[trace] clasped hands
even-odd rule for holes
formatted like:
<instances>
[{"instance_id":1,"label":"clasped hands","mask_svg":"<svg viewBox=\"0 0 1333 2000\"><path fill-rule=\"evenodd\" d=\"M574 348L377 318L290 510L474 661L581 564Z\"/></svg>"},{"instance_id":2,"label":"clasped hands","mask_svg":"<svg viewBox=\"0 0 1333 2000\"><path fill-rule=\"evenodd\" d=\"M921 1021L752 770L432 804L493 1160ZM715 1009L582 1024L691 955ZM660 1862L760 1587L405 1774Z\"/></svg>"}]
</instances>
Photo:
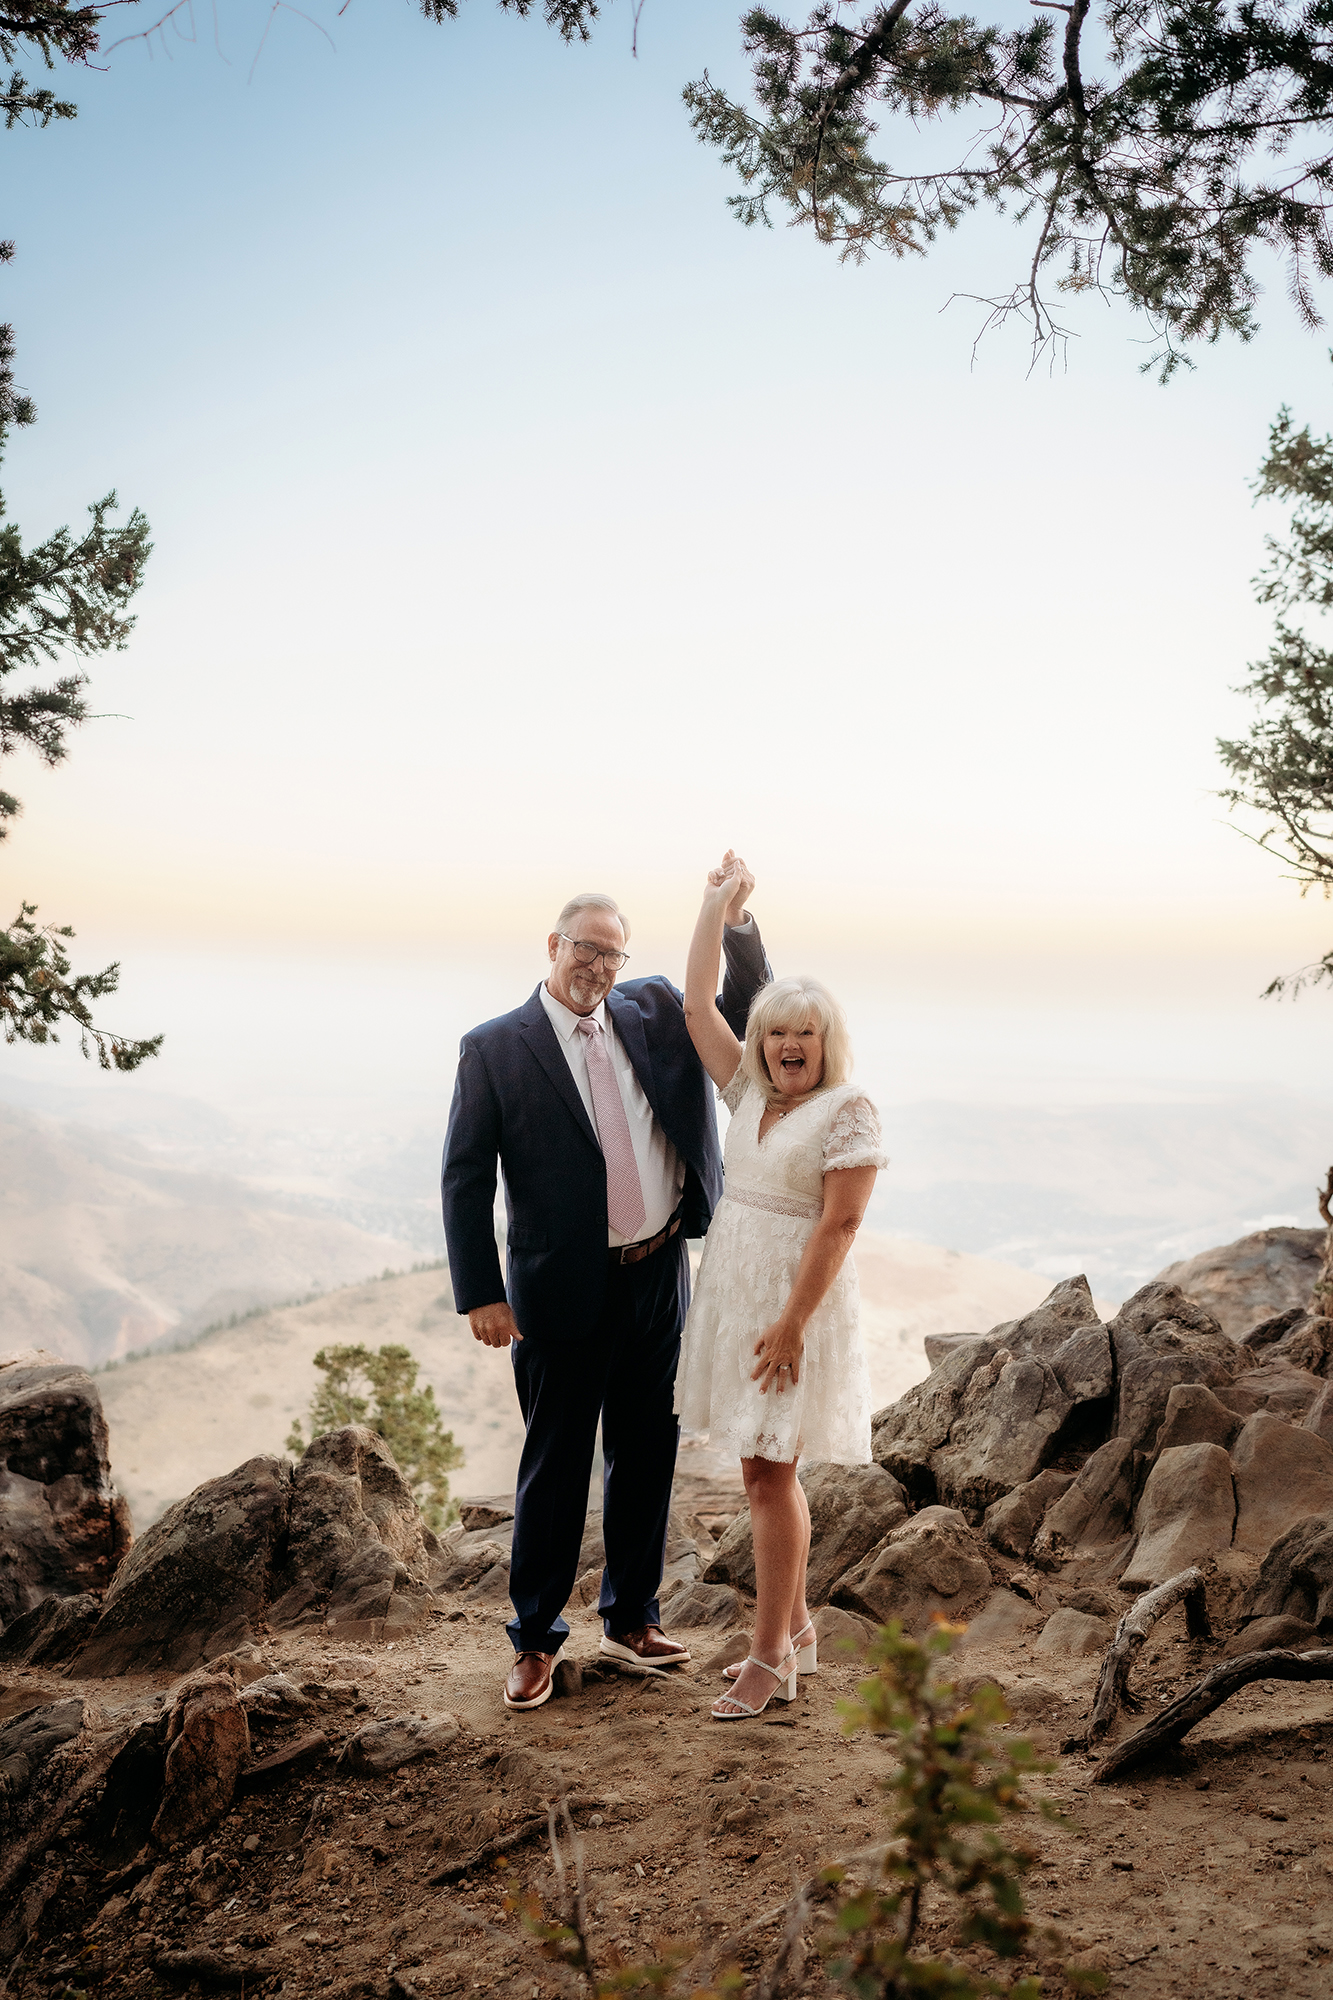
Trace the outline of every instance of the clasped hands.
<instances>
[{"instance_id":1,"label":"clasped hands","mask_svg":"<svg viewBox=\"0 0 1333 2000\"><path fill-rule=\"evenodd\" d=\"M709 889L720 892L724 890L728 892L724 922L729 926L738 926L746 921L746 901L755 888L755 877L741 857L729 848L720 865L708 872Z\"/></svg>"}]
</instances>

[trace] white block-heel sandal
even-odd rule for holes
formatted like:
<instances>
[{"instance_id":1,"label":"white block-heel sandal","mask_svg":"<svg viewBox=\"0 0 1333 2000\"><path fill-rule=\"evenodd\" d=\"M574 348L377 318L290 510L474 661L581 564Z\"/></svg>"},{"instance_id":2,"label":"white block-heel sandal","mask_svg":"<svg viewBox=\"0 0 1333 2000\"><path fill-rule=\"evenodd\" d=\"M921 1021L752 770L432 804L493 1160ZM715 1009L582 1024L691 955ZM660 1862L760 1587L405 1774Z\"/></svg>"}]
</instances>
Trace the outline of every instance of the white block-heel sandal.
<instances>
[{"instance_id":1,"label":"white block-heel sandal","mask_svg":"<svg viewBox=\"0 0 1333 2000\"><path fill-rule=\"evenodd\" d=\"M813 1622L808 1622L799 1633L792 1635L790 1643L795 1650L798 1674L802 1676L812 1675L819 1671L817 1655L817 1638ZM728 1665L723 1670L723 1677L730 1681L737 1680L745 1662Z\"/></svg>"},{"instance_id":2,"label":"white block-heel sandal","mask_svg":"<svg viewBox=\"0 0 1333 2000\"><path fill-rule=\"evenodd\" d=\"M741 1663L742 1670L746 1665L758 1666L773 1677L775 1684L764 1701L757 1706L753 1706L732 1695L722 1696L710 1711L711 1719L723 1721L753 1718L761 1714L772 1699L790 1702L796 1698L798 1682L795 1652L790 1652L776 1667L752 1655Z\"/></svg>"}]
</instances>

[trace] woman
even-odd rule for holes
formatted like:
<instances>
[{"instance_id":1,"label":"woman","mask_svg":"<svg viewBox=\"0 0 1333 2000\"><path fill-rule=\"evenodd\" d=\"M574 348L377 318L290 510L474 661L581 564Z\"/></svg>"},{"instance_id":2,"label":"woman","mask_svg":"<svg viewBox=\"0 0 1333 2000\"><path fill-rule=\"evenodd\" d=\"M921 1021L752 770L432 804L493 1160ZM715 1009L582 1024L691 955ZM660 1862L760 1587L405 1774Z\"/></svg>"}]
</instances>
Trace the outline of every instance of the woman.
<instances>
[{"instance_id":1,"label":"woman","mask_svg":"<svg viewBox=\"0 0 1333 2000\"><path fill-rule=\"evenodd\" d=\"M802 1452L821 1462L869 1463L871 1402L868 1373L859 1337L857 1280L848 1253L884 1159L876 1107L847 1077L852 1056L842 1012L818 981L794 977L763 987L751 1007L743 1046L715 1005L724 918L733 891L729 870L710 879L689 952L685 999L686 1022L697 1053L733 1116L724 1148L725 1194L714 1216L683 1337L675 1406L683 1425L731 1443L740 1454L752 1521L757 1587L753 1652L733 1674L734 1692L713 1704L712 1718L722 1721L756 1716L772 1698L793 1699L797 1673L817 1670L815 1636L804 1597L811 1517L796 1474Z\"/></svg>"}]
</instances>

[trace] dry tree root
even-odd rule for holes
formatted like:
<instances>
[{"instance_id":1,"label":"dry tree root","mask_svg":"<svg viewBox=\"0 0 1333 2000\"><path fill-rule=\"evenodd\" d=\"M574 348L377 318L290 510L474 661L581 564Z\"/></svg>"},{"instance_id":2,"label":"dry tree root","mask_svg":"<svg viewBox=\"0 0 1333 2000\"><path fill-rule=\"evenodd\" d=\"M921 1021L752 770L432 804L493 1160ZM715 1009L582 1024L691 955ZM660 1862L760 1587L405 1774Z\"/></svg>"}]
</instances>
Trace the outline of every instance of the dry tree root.
<instances>
[{"instance_id":1,"label":"dry tree root","mask_svg":"<svg viewBox=\"0 0 1333 2000\"><path fill-rule=\"evenodd\" d=\"M1192 1567L1142 1595L1121 1618L1102 1666L1085 1741L1089 1748L1107 1735L1122 1705L1131 1669L1152 1627L1183 1598L1185 1604L1188 1636L1198 1639L1212 1636L1206 1608L1204 1569Z\"/></svg>"},{"instance_id":2,"label":"dry tree root","mask_svg":"<svg viewBox=\"0 0 1333 2000\"><path fill-rule=\"evenodd\" d=\"M1249 1683L1265 1680L1311 1681L1333 1679L1333 1648L1297 1654L1285 1648L1247 1654L1220 1664L1141 1729L1111 1750L1097 1767L1092 1782L1102 1785L1162 1750L1174 1746L1197 1723Z\"/></svg>"},{"instance_id":3,"label":"dry tree root","mask_svg":"<svg viewBox=\"0 0 1333 2000\"><path fill-rule=\"evenodd\" d=\"M504 1834L483 1844L462 1860L446 1865L429 1877L430 1886L441 1887L459 1880L476 1868L507 1854L537 1835L548 1832L549 1821L547 1810L518 1823ZM592 1810L605 1806L606 1800L599 1797L576 1797L569 1800L566 1809Z\"/></svg>"}]
</instances>

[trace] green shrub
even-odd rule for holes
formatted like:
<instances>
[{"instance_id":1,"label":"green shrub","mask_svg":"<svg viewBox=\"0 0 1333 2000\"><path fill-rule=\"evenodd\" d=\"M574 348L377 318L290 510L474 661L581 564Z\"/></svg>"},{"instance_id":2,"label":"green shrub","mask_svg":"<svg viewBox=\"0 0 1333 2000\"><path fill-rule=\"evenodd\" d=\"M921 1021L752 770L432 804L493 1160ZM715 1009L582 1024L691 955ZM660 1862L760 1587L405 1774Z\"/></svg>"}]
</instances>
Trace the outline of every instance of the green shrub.
<instances>
[{"instance_id":1,"label":"green shrub","mask_svg":"<svg viewBox=\"0 0 1333 2000\"><path fill-rule=\"evenodd\" d=\"M450 1499L447 1473L463 1465L464 1455L442 1423L431 1386L416 1388L419 1365L405 1345L387 1344L375 1352L360 1344L327 1347L315 1354L314 1365L325 1377L316 1389L309 1411L310 1439L304 1438L300 1419L294 1421L285 1449L299 1455L313 1439L346 1425L365 1425L384 1439L411 1488L428 1526L436 1533L458 1516L458 1503Z\"/></svg>"}]
</instances>

